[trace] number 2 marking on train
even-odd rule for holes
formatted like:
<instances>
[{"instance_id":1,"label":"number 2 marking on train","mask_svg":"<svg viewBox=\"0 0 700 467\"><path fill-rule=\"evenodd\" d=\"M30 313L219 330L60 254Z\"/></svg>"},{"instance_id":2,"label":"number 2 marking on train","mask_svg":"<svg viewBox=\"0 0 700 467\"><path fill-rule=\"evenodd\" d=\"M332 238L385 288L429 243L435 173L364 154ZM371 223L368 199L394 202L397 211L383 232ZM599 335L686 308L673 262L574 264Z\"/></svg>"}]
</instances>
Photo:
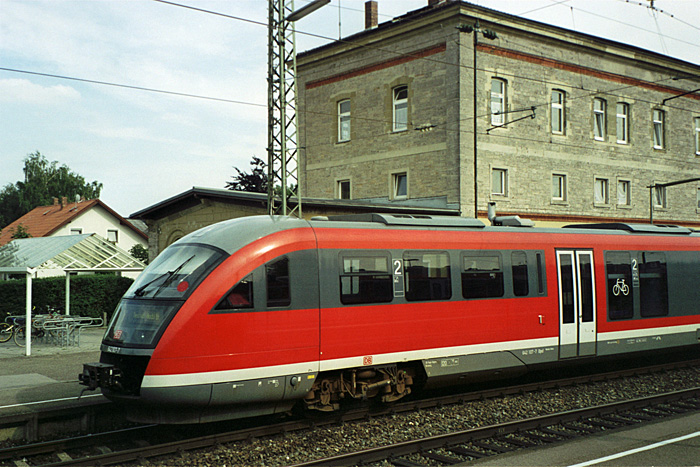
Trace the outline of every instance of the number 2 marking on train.
<instances>
[{"instance_id":1,"label":"number 2 marking on train","mask_svg":"<svg viewBox=\"0 0 700 467\"><path fill-rule=\"evenodd\" d=\"M395 269L394 272L395 275L402 275L402 261L400 260L394 260L393 264Z\"/></svg>"}]
</instances>

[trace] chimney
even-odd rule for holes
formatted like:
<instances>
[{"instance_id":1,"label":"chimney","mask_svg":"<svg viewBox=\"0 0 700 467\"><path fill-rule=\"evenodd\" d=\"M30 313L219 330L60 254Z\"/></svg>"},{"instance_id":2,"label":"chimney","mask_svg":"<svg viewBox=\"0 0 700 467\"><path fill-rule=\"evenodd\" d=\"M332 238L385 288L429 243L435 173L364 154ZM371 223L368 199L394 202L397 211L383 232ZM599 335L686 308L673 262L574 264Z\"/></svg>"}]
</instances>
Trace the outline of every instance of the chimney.
<instances>
[{"instance_id":1,"label":"chimney","mask_svg":"<svg viewBox=\"0 0 700 467\"><path fill-rule=\"evenodd\" d=\"M61 206L62 208L66 206L67 206L68 202L67 201L67 196L66 198L65 196L61 198Z\"/></svg>"},{"instance_id":2,"label":"chimney","mask_svg":"<svg viewBox=\"0 0 700 467\"><path fill-rule=\"evenodd\" d=\"M365 3L365 29L371 29L377 27L378 23L378 2L375 0L370 0Z\"/></svg>"},{"instance_id":3,"label":"chimney","mask_svg":"<svg viewBox=\"0 0 700 467\"><path fill-rule=\"evenodd\" d=\"M53 197L53 206L58 206L59 201L57 197Z\"/></svg>"}]
</instances>

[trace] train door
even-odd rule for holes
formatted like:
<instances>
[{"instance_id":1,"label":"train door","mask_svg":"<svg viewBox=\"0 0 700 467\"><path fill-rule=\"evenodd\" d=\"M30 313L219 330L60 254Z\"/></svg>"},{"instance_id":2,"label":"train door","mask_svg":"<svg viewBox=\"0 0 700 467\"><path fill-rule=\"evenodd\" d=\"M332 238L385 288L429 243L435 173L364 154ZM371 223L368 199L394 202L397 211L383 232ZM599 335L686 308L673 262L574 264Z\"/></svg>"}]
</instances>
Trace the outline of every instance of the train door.
<instances>
[{"instance_id":1,"label":"train door","mask_svg":"<svg viewBox=\"0 0 700 467\"><path fill-rule=\"evenodd\" d=\"M593 263L593 252L584 250L558 250L557 255L560 336L559 353L560 358L567 358L592 355L596 354L596 320L595 283Z\"/></svg>"}]
</instances>

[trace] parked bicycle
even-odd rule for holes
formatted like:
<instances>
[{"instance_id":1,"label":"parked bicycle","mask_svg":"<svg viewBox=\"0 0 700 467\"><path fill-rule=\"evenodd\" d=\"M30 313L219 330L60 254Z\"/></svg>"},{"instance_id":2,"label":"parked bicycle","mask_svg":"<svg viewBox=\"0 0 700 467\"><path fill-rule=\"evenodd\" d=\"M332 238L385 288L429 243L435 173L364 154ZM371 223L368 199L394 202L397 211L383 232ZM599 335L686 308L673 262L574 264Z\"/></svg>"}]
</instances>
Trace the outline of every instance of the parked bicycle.
<instances>
[{"instance_id":1,"label":"parked bicycle","mask_svg":"<svg viewBox=\"0 0 700 467\"><path fill-rule=\"evenodd\" d=\"M8 342L13 336L16 326L13 320L12 324L6 322L0 323L0 343Z\"/></svg>"},{"instance_id":2,"label":"parked bicycle","mask_svg":"<svg viewBox=\"0 0 700 467\"><path fill-rule=\"evenodd\" d=\"M24 347L26 346L26 328L25 324L26 318L10 317L7 318L5 323L0 324L0 343L9 341L10 339L14 337L14 341L17 346ZM39 327L36 322L32 322L32 337L41 338L45 334L44 330ZM7 321L11 319L11 323Z\"/></svg>"}]
</instances>

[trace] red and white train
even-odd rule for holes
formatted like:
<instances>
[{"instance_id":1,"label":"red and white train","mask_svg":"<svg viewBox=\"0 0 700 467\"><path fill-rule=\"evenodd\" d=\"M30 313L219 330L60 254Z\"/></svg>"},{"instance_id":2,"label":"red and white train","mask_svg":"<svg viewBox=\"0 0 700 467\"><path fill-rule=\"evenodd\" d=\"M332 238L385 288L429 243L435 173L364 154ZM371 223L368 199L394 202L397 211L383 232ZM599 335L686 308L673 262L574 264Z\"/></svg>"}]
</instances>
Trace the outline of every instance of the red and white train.
<instances>
[{"instance_id":1,"label":"red and white train","mask_svg":"<svg viewBox=\"0 0 700 467\"><path fill-rule=\"evenodd\" d=\"M700 232L673 226L602 224L555 229L486 226L476 219L369 214L308 221L283 217L247 217L215 224L188 235L163 251L122 298L104 337L100 363L86 364L80 382L124 405L132 420L161 423L195 423L283 412L299 404L311 409L335 410L346 400L376 397L389 403L419 387L456 384L519 373L544 365L567 365L584 360L698 346L700 335Z\"/></svg>"}]
</instances>

